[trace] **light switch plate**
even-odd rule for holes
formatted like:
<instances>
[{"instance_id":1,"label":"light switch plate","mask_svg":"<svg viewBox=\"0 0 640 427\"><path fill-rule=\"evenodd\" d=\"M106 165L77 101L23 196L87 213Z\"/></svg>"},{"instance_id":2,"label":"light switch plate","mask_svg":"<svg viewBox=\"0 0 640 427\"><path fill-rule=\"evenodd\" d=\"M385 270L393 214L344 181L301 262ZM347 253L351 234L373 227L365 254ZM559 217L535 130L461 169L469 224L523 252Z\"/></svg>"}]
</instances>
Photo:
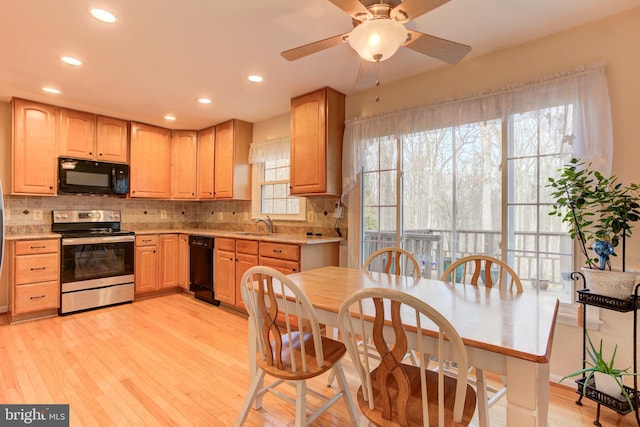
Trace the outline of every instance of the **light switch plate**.
<instances>
[{"instance_id":1,"label":"light switch plate","mask_svg":"<svg viewBox=\"0 0 640 427\"><path fill-rule=\"evenodd\" d=\"M166 210L162 210L161 209L160 214L161 219L166 219L167 217L167 212Z\"/></svg>"},{"instance_id":2,"label":"light switch plate","mask_svg":"<svg viewBox=\"0 0 640 427\"><path fill-rule=\"evenodd\" d=\"M307 211L307 222L312 223L314 222L314 213L313 211L309 211L308 213Z\"/></svg>"},{"instance_id":3,"label":"light switch plate","mask_svg":"<svg viewBox=\"0 0 640 427\"><path fill-rule=\"evenodd\" d=\"M33 219L36 220L42 220L43 218L43 211L41 210L35 209L37 210L33 210Z\"/></svg>"}]
</instances>

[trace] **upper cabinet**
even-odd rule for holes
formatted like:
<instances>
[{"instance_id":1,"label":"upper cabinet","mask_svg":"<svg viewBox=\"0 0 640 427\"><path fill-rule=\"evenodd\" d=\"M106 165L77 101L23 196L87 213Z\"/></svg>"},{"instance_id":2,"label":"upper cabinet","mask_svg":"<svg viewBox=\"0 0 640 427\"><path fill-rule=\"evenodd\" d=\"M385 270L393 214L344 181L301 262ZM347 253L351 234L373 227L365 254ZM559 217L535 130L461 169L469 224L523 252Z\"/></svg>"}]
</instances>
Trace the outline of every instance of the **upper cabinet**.
<instances>
[{"instance_id":1,"label":"upper cabinet","mask_svg":"<svg viewBox=\"0 0 640 427\"><path fill-rule=\"evenodd\" d=\"M56 159L58 151L58 142L59 108L54 106L20 99L12 99L13 129L12 136L12 169L11 190L12 194L55 195L57 178Z\"/></svg>"},{"instance_id":2,"label":"upper cabinet","mask_svg":"<svg viewBox=\"0 0 640 427\"><path fill-rule=\"evenodd\" d=\"M196 199L196 181L197 176L196 172L197 164L197 131L190 131L183 130L179 131L173 131L172 136L172 199Z\"/></svg>"},{"instance_id":3,"label":"upper cabinet","mask_svg":"<svg viewBox=\"0 0 640 427\"><path fill-rule=\"evenodd\" d=\"M295 195L340 195L342 190L341 176L342 172L342 144L344 131L345 111L345 95L328 87L291 99L291 147L290 170L290 194Z\"/></svg>"},{"instance_id":4,"label":"upper cabinet","mask_svg":"<svg viewBox=\"0 0 640 427\"><path fill-rule=\"evenodd\" d=\"M60 156L119 163L127 163L127 121L64 108L60 108Z\"/></svg>"},{"instance_id":5,"label":"upper cabinet","mask_svg":"<svg viewBox=\"0 0 640 427\"><path fill-rule=\"evenodd\" d=\"M197 195L198 199L214 199L214 155L215 133L215 127L212 127L198 131L197 154Z\"/></svg>"},{"instance_id":6,"label":"upper cabinet","mask_svg":"<svg viewBox=\"0 0 640 427\"><path fill-rule=\"evenodd\" d=\"M253 124L240 120L234 119L215 126L214 163L214 199L230 199L251 200L251 169L248 162L249 146L252 140Z\"/></svg>"},{"instance_id":7,"label":"upper cabinet","mask_svg":"<svg viewBox=\"0 0 640 427\"><path fill-rule=\"evenodd\" d=\"M168 129L132 122L131 127L130 152L130 197L167 199L171 199L171 131Z\"/></svg>"}]
</instances>

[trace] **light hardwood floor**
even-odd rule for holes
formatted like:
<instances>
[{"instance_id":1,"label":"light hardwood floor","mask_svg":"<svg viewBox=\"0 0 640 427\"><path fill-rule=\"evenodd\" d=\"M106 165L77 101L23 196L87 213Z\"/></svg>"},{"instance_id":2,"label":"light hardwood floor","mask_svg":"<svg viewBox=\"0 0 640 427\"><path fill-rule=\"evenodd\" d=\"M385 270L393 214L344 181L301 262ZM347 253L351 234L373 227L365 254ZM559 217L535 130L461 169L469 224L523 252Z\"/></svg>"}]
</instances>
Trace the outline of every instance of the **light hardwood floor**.
<instances>
[{"instance_id":1,"label":"light hardwood floor","mask_svg":"<svg viewBox=\"0 0 640 427\"><path fill-rule=\"evenodd\" d=\"M9 325L3 315L0 324L0 402L11 404L34 404L69 403L71 426L232 426L249 387L246 319L226 310L200 302L185 294L176 294L88 312ZM549 423L551 427L590 426L595 416L595 404L587 400L582 408L574 404L576 396L573 388L552 385ZM245 426L292 426L294 418L293 407L272 396L266 396L262 411L252 410ZM346 409L340 402L315 422L316 426L347 425ZM603 407L601 417L602 426L636 426L634 414L623 417ZM499 404L490 410L493 425L504 426L504 407ZM347 357L344 364L353 390L358 383ZM312 384L327 392L323 379Z\"/></svg>"}]
</instances>

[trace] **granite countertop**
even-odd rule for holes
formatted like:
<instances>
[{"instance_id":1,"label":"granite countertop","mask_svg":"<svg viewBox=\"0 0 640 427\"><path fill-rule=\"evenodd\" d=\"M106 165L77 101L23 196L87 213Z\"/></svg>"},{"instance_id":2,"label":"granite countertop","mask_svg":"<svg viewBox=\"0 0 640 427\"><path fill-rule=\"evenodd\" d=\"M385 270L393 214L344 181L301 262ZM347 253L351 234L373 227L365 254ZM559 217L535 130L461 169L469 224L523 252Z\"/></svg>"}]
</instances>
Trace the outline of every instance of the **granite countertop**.
<instances>
[{"instance_id":1,"label":"granite countertop","mask_svg":"<svg viewBox=\"0 0 640 427\"><path fill-rule=\"evenodd\" d=\"M48 239L60 239L61 235L57 233L51 232L40 232L36 233L12 234L5 234L4 237L6 241L15 240L25 240Z\"/></svg>"},{"instance_id":2,"label":"granite countertop","mask_svg":"<svg viewBox=\"0 0 640 427\"><path fill-rule=\"evenodd\" d=\"M312 236L296 234L276 233L264 233L240 231L228 230L204 229L159 229L155 230L137 230L135 235L179 233L185 234L227 238L242 239L273 242L297 244L316 244L336 242L340 242L344 240L342 237L332 236Z\"/></svg>"}]
</instances>

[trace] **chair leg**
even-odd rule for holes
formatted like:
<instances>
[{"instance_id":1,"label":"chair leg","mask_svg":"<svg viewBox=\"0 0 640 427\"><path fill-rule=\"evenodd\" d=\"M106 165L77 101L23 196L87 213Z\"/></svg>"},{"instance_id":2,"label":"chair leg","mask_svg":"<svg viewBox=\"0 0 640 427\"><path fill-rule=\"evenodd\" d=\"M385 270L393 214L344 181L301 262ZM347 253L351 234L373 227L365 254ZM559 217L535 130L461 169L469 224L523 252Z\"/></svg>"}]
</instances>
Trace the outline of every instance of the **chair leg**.
<instances>
[{"instance_id":1,"label":"chair leg","mask_svg":"<svg viewBox=\"0 0 640 427\"><path fill-rule=\"evenodd\" d=\"M262 386L265 374L264 370L258 369L258 371L252 382L249 390L242 407L235 424L235 427L241 427L244 423L247 417L253 403L258 393ZM255 408L259 410L259 407Z\"/></svg>"},{"instance_id":2,"label":"chair leg","mask_svg":"<svg viewBox=\"0 0 640 427\"><path fill-rule=\"evenodd\" d=\"M296 414L295 427L306 427L306 380L301 380L296 382Z\"/></svg>"},{"instance_id":3,"label":"chair leg","mask_svg":"<svg viewBox=\"0 0 640 427\"><path fill-rule=\"evenodd\" d=\"M354 426L358 424L356 411L354 402L352 398L344 372L342 368L341 362L337 362L332 369L332 375L334 375L338 382L340 388L342 392L345 405L351 417L352 422Z\"/></svg>"},{"instance_id":4,"label":"chair leg","mask_svg":"<svg viewBox=\"0 0 640 427\"><path fill-rule=\"evenodd\" d=\"M489 427L488 412L488 401L487 390L486 375L483 369L476 369L476 391L477 397L478 415L479 427Z\"/></svg>"}]
</instances>

